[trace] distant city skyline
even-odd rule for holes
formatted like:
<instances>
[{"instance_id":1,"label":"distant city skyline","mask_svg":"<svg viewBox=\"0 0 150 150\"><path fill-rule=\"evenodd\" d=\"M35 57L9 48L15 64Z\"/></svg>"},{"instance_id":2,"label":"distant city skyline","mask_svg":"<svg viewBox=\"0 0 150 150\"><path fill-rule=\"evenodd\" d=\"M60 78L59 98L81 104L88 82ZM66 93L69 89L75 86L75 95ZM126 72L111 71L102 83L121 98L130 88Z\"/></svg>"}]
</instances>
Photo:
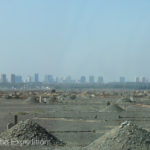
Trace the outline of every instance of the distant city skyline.
<instances>
[{"instance_id":1,"label":"distant city skyline","mask_svg":"<svg viewBox=\"0 0 150 150\"><path fill-rule=\"evenodd\" d=\"M44 77L41 77L39 73L34 73L36 74L24 76L13 73L9 75L5 73L1 73L3 74L0 74L0 82L3 83L9 82L12 83L20 83L25 82L29 83L32 82L39 83L37 82L54 83L84 83L92 83L90 84L97 83L101 83L118 82L123 83L128 82L134 82L141 83L139 82L145 83L150 82L150 78L144 76L138 77L140 76L132 78L132 80L130 81L128 79L127 81L125 76L122 76L118 77L118 79L114 81L113 80L108 82L109 81L106 81L104 76L92 76L94 75L87 76L83 75L78 78L73 78L73 77L69 75L70 76L54 76L51 74L45 74Z\"/></svg>"}]
</instances>

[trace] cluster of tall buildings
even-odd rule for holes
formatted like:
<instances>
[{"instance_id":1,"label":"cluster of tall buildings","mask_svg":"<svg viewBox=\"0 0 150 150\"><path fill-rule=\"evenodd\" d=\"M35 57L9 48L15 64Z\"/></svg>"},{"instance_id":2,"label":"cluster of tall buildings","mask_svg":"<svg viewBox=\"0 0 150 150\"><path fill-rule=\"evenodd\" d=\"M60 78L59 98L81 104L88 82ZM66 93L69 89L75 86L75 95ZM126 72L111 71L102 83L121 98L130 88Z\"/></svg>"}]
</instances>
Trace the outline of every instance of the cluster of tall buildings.
<instances>
[{"instance_id":1,"label":"cluster of tall buildings","mask_svg":"<svg viewBox=\"0 0 150 150\"><path fill-rule=\"evenodd\" d=\"M72 76L68 76L64 78L62 77L58 78L60 77L53 77L53 75L45 75L43 82L42 80L41 82L46 83L92 83L90 84L97 83L103 83L104 81L103 82L103 77L101 76L97 77L99 78L97 79L93 76L89 76L89 78L86 78L86 76L81 76L79 80L75 80L70 77ZM36 83L40 82L38 73L35 73L34 76L27 76L23 81L23 77L20 75L11 74L8 79L6 74L1 74L0 78L0 82L3 83L21 83L25 82L26 83L34 83L32 82Z\"/></svg>"},{"instance_id":2,"label":"cluster of tall buildings","mask_svg":"<svg viewBox=\"0 0 150 150\"><path fill-rule=\"evenodd\" d=\"M148 81L149 80L145 77L136 77L134 82L139 83L147 83ZM125 77L120 77L120 83L122 83L126 82Z\"/></svg>"},{"instance_id":3,"label":"cluster of tall buildings","mask_svg":"<svg viewBox=\"0 0 150 150\"><path fill-rule=\"evenodd\" d=\"M8 79L6 74L1 74L0 78L0 82L3 83L16 83L31 82L39 82L39 75L37 74L34 75L34 78L30 77L32 76L27 76L26 80L24 81L22 76L20 75L11 74L9 78Z\"/></svg>"},{"instance_id":4,"label":"cluster of tall buildings","mask_svg":"<svg viewBox=\"0 0 150 150\"><path fill-rule=\"evenodd\" d=\"M0 82L3 83L32 83L34 82L35 83L41 82L46 83L53 83L51 84L56 83L79 83L83 84L88 83L92 84L97 83L104 83L104 81L103 76L98 76L100 77L96 78L93 76L85 77L87 76L81 76L79 80L74 80L70 77L72 76L67 76L66 78L58 77L53 77L53 75L45 75L44 80L42 81L39 80L39 74L37 73L35 73L34 76L27 76L24 80L23 77L20 75L11 74L9 78L8 79L6 74L1 74L0 78ZM137 77L136 76L135 82L138 83L147 83L148 81L146 77L141 77L143 78ZM121 83L125 83L126 81L125 77L121 76L119 82Z\"/></svg>"},{"instance_id":5,"label":"cluster of tall buildings","mask_svg":"<svg viewBox=\"0 0 150 150\"><path fill-rule=\"evenodd\" d=\"M139 78L141 77L136 77L135 82L138 83L147 83L148 81L149 80L145 77L143 77Z\"/></svg>"},{"instance_id":6,"label":"cluster of tall buildings","mask_svg":"<svg viewBox=\"0 0 150 150\"><path fill-rule=\"evenodd\" d=\"M70 83L79 83L83 84L88 83L94 84L95 83L103 83L104 81L103 82L103 77L101 76L97 77L99 78L97 79L96 80L94 76L89 76L89 78L86 78L86 76L81 76L79 80L75 80L70 77L72 76L68 76L64 78L62 76L61 78L57 77L55 78L51 75L46 75L44 81L46 83L67 83L65 84Z\"/></svg>"},{"instance_id":7,"label":"cluster of tall buildings","mask_svg":"<svg viewBox=\"0 0 150 150\"><path fill-rule=\"evenodd\" d=\"M88 81L85 76L81 76L80 80L78 81L81 83L92 83L90 84L97 83L103 83L104 81L102 76L99 76L97 80L96 80L94 76L89 76L89 77Z\"/></svg>"}]
</instances>

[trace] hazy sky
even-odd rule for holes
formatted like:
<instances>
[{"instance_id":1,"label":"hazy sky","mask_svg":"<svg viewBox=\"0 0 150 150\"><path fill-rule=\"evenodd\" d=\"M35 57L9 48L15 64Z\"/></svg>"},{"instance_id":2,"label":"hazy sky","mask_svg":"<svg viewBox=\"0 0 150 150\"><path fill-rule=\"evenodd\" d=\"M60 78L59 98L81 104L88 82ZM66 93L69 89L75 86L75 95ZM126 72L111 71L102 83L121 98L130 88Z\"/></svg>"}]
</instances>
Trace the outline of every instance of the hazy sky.
<instances>
[{"instance_id":1,"label":"hazy sky","mask_svg":"<svg viewBox=\"0 0 150 150\"><path fill-rule=\"evenodd\" d=\"M55 76L65 76L70 75L75 78L77 78L82 75L87 75L85 76L94 75L96 76L103 75L105 80L116 80L121 76L125 76L127 80L131 80L136 76L143 76L150 77L150 71L149 67L150 63L150 0L0 0L0 73L5 73L9 74L13 72L17 74L33 74L38 71L42 76L45 74L52 74Z\"/></svg>"}]
</instances>

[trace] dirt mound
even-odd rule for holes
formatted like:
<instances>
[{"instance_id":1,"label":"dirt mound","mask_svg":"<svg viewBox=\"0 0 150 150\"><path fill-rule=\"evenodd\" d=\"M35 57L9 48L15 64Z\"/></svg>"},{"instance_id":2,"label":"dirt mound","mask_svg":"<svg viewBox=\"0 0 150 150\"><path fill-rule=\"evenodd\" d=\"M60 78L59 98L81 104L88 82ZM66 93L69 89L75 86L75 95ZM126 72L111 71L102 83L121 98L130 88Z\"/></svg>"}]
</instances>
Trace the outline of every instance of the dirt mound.
<instances>
[{"instance_id":1,"label":"dirt mound","mask_svg":"<svg viewBox=\"0 0 150 150\"><path fill-rule=\"evenodd\" d=\"M124 109L120 107L120 106L116 104L111 104L113 105L108 105L104 110L103 108L102 112L120 112L124 111Z\"/></svg>"},{"instance_id":2,"label":"dirt mound","mask_svg":"<svg viewBox=\"0 0 150 150\"><path fill-rule=\"evenodd\" d=\"M18 123L18 124L7 130L7 131L0 134L0 141L2 141L1 144L8 145L12 144L12 142L16 145L60 145L64 144L55 137L46 131L46 129L45 129L38 124L30 120L25 120L27 121L22 121ZM3 142L4 141L6 142Z\"/></svg>"},{"instance_id":3,"label":"dirt mound","mask_svg":"<svg viewBox=\"0 0 150 150\"><path fill-rule=\"evenodd\" d=\"M39 103L36 99L35 97L30 97L25 100L25 104L35 104Z\"/></svg>"},{"instance_id":4,"label":"dirt mound","mask_svg":"<svg viewBox=\"0 0 150 150\"><path fill-rule=\"evenodd\" d=\"M149 150L150 148L150 132L147 131L139 127L131 122L125 121L127 122L122 123L121 126L117 127L106 134L92 143L87 147L86 146L85 150Z\"/></svg>"},{"instance_id":5,"label":"dirt mound","mask_svg":"<svg viewBox=\"0 0 150 150\"><path fill-rule=\"evenodd\" d=\"M134 97L125 97L120 99L116 102L120 104L123 103L135 103L136 101L132 98Z\"/></svg>"}]
</instances>

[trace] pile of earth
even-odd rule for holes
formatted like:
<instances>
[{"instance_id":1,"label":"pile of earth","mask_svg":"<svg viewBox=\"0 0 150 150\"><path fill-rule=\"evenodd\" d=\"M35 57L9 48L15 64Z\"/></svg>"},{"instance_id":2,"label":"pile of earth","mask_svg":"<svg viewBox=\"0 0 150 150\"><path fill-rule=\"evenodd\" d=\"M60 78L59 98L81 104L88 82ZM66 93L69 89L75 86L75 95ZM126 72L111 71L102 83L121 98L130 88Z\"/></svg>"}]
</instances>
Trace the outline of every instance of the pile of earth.
<instances>
[{"instance_id":1,"label":"pile of earth","mask_svg":"<svg viewBox=\"0 0 150 150\"><path fill-rule=\"evenodd\" d=\"M116 102L119 104L126 103L135 103L136 101L132 98L134 97L124 97L120 99Z\"/></svg>"},{"instance_id":2,"label":"pile of earth","mask_svg":"<svg viewBox=\"0 0 150 150\"><path fill-rule=\"evenodd\" d=\"M146 130L139 127L133 123L128 121L125 122L120 125L122 126L117 127L114 129L113 129L100 138L95 141L85 148L83 149L88 150L150 150L150 132L146 131Z\"/></svg>"},{"instance_id":3,"label":"pile of earth","mask_svg":"<svg viewBox=\"0 0 150 150\"><path fill-rule=\"evenodd\" d=\"M104 110L103 108L102 112L120 112L124 111L124 109L120 107L120 106L116 104L111 104L113 105L108 105Z\"/></svg>"},{"instance_id":4,"label":"pile of earth","mask_svg":"<svg viewBox=\"0 0 150 150\"><path fill-rule=\"evenodd\" d=\"M17 124L11 128L7 130L7 131L0 134L0 141L2 145L11 145L12 143L16 145L50 145L64 145L64 143L63 142L59 140L51 134L45 129L38 124L34 122L33 121L28 119L29 120L22 121Z\"/></svg>"},{"instance_id":5,"label":"pile of earth","mask_svg":"<svg viewBox=\"0 0 150 150\"><path fill-rule=\"evenodd\" d=\"M36 99L35 97L30 97L25 100L25 104L35 104L39 103Z\"/></svg>"}]
</instances>

